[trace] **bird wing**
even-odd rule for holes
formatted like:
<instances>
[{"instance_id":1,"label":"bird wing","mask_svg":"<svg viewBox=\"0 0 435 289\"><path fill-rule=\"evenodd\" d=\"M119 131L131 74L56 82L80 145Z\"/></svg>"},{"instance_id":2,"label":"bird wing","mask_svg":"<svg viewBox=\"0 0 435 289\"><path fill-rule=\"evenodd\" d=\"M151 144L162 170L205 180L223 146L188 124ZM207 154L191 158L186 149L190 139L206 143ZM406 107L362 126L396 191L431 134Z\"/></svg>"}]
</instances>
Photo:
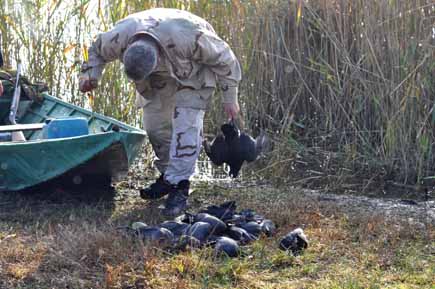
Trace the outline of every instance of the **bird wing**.
<instances>
[{"instance_id":1,"label":"bird wing","mask_svg":"<svg viewBox=\"0 0 435 289\"><path fill-rule=\"evenodd\" d=\"M262 132L255 140L256 154L257 157L263 153L266 153L270 148L270 141L266 134Z\"/></svg>"},{"instance_id":2,"label":"bird wing","mask_svg":"<svg viewBox=\"0 0 435 289\"><path fill-rule=\"evenodd\" d=\"M210 145L206 140L203 143L204 149L207 155L210 159L215 165L220 166L224 163L227 157L228 149L225 140L224 136L220 135L218 135L212 142Z\"/></svg>"}]
</instances>

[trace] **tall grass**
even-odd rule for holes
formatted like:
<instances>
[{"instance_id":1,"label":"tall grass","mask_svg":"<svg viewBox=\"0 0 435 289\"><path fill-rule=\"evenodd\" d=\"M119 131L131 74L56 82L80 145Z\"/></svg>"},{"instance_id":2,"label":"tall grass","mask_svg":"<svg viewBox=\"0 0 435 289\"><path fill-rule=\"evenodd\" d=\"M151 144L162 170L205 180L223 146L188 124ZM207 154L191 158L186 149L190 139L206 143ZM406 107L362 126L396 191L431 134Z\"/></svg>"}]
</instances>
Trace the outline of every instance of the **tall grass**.
<instances>
[{"instance_id":1,"label":"tall grass","mask_svg":"<svg viewBox=\"0 0 435 289\"><path fill-rule=\"evenodd\" d=\"M435 66L434 37L434 7L432 1L311 1L307 4L300 1L293 4L270 7L257 16L261 32L257 34L252 46L253 58L249 65L249 71L256 71L246 75L245 92L249 97L247 102L250 122L257 121L261 126L271 128L282 135L291 136L294 128L303 127L302 137L313 145L322 147L329 151L337 151L345 153L348 160L360 163L375 162L387 170L387 174L402 181L418 182L421 177L433 174L433 161L432 146L434 139L433 133L435 84L434 77Z\"/></svg>"},{"instance_id":2,"label":"tall grass","mask_svg":"<svg viewBox=\"0 0 435 289\"><path fill-rule=\"evenodd\" d=\"M168 1L78 0L22 1L0 0L0 28L2 32L2 49L10 65L19 57L26 60L28 74L35 79L45 80L51 87L53 94L68 98L75 103L87 106L87 98L77 91L77 76L84 49L88 46L95 33L108 29L118 20L131 13L153 7L173 7L189 10L209 20L221 36L231 44L241 61L244 72L240 96L246 128L257 133L261 130L268 131L277 143L270 159L270 170L276 175L286 175L291 164L283 162L283 156L291 153L295 142L341 155L348 169L374 165L381 168L387 176L401 182L417 183L423 178L435 174L434 155L432 149L434 143L435 101L435 8L432 0L334 1L330 0L294 1L267 0L223 1ZM108 66L99 88L95 93L96 101L93 109L132 123L139 123L139 113L133 109L134 93L133 88L124 77L118 62ZM208 129L213 132L222 120L222 110L215 97L213 108L208 115Z\"/></svg>"}]
</instances>

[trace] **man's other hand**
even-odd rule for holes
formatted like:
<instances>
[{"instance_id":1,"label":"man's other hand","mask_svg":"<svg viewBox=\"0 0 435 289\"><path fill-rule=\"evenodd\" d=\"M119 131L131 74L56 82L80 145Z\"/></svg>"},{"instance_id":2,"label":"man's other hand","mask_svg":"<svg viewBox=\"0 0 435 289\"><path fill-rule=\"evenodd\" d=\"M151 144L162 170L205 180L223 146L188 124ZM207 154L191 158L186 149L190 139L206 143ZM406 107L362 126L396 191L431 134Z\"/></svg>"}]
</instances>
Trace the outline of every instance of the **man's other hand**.
<instances>
[{"instance_id":1,"label":"man's other hand","mask_svg":"<svg viewBox=\"0 0 435 289\"><path fill-rule=\"evenodd\" d=\"M0 82L0 96L2 96L4 91L3 86L1 80Z\"/></svg>"},{"instance_id":2,"label":"man's other hand","mask_svg":"<svg viewBox=\"0 0 435 289\"><path fill-rule=\"evenodd\" d=\"M224 110L229 119L233 119L237 118L238 114L240 110L239 104L237 102L235 103L224 103Z\"/></svg>"},{"instance_id":3,"label":"man's other hand","mask_svg":"<svg viewBox=\"0 0 435 289\"><path fill-rule=\"evenodd\" d=\"M86 77L81 77L79 81L79 87L80 91L84 93L87 92L91 91L97 87L98 85L98 84L97 80L88 78Z\"/></svg>"}]
</instances>

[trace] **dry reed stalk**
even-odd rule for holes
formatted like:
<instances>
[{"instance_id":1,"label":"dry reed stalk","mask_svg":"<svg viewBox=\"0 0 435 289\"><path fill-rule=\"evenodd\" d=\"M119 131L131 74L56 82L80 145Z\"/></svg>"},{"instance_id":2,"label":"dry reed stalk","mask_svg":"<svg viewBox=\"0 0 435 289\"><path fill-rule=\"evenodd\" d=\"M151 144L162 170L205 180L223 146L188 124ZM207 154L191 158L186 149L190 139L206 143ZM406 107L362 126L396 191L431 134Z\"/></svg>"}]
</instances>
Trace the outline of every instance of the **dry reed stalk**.
<instances>
[{"instance_id":1,"label":"dry reed stalk","mask_svg":"<svg viewBox=\"0 0 435 289\"><path fill-rule=\"evenodd\" d=\"M83 51L97 31L109 28L118 20L131 13L154 7L172 7L189 10L209 20L223 38L229 42L240 59L244 72L240 99L246 124L256 134L262 130L274 135L278 143L285 144L295 138L306 146L321 147L326 150L343 153L350 169L361 163L377 163L392 177L401 182L416 182L435 173L432 145L435 141L432 127L435 120L434 106L435 100L435 62L433 22L435 8L431 0L331 1L318 0L310 1L263 1L257 0L235 1L178 1L110 0L88 1L83 0L46 2L41 0L17 3L11 0L1 0L0 5L0 28L2 32L2 49L9 65L19 58L27 59L27 72L32 78L46 81L52 88L52 94L67 97L76 104L86 105L86 99L77 90L77 76ZM134 92L117 63L108 66L100 86L96 93L95 110L134 124L139 124L140 116L133 108ZM210 132L215 132L223 119L219 99L215 97L211 110L207 115ZM283 154L292 154L292 148L283 145L277 154L270 156L271 163L277 163ZM286 173L285 167L277 173Z\"/></svg>"}]
</instances>

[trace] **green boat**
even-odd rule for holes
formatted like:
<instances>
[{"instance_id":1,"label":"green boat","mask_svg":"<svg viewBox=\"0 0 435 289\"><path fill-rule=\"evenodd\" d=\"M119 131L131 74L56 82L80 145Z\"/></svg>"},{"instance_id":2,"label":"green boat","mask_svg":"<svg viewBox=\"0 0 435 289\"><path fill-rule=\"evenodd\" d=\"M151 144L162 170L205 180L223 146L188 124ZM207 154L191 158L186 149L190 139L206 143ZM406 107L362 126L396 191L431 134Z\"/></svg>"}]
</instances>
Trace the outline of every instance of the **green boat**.
<instances>
[{"instance_id":1,"label":"green boat","mask_svg":"<svg viewBox=\"0 0 435 289\"><path fill-rule=\"evenodd\" d=\"M116 120L71 104L45 93L39 94L39 100L22 99L19 104L17 116L17 126L7 126L5 121L9 115L11 103L11 97L0 97L0 131L5 135L9 131L18 130L24 133L26 141L20 142L4 141L0 142L0 192L15 191L32 188L51 183L59 183L65 185L94 185L109 184L114 181L118 181L125 177L131 164L139 152L146 135L144 131ZM86 119L88 126L88 133L83 135L48 139L44 136L44 128L51 119L77 118L81 120Z\"/></svg>"}]
</instances>

